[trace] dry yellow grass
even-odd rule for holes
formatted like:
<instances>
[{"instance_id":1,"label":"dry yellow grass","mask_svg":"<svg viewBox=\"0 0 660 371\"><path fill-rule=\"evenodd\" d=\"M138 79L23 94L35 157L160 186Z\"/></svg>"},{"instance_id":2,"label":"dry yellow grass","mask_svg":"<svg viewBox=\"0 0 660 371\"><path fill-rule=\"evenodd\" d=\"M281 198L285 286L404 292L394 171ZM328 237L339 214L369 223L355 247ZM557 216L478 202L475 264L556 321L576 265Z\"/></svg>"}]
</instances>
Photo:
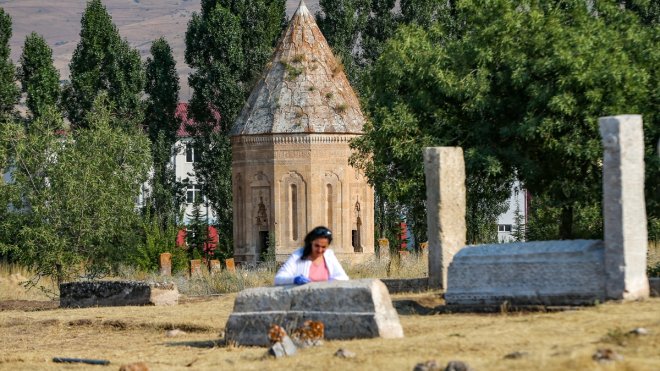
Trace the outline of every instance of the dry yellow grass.
<instances>
[{"instance_id":1,"label":"dry yellow grass","mask_svg":"<svg viewBox=\"0 0 660 371\"><path fill-rule=\"evenodd\" d=\"M660 298L628 303L611 303L574 311L555 313L494 314L400 315L406 337L402 339L376 339L345 341L328 341L321 347L303 350L292 358L276 360L264 357L265 349L250 347L226 347L218 340L232 307L235 293L215 298L186 303L172 307L128 307L48 310L36 312L0 311L0 369L24 370L95 369L95 366L67 366L53 363L51 359L57 356L108 359L115 370L122 363L145 361L153 370L214 369L310 369L411 370L416 363L432 359L443 365L452 360L463 360L478 370L562 370L569 369L592 370L660 370ZM601 365L591 359L591 355L600 347L611 348L624 356L624 360L611 365ZM438 296L434 292L404 296L394 296L394 300L414 300L423 305L437 304ZM358 353L355 359L338 359L332 355L338 348L346 348ZM636 337L623 335L637 326L649 329L649 335ZM166 329L179 328L190 331L185 335L169 339L165 335ZM516 351L529 354L517 360L502 359L505 355Z\"/></svg>"},{"instance_id":2,"label":"dry yellow grass","mask_svg":"<svg viewBox=\"0 0 660 371\"><path fill-rule=\"evenodd\" d=\"M57 288L50 279L43 279L34 287L28 290L24 284L33 277L32 273L26 269L17 265L11 264L4 264L0 263L0 301L13 300L50 300L49 295L46 293L57 291Z\"/></svg>"}]
</instances>

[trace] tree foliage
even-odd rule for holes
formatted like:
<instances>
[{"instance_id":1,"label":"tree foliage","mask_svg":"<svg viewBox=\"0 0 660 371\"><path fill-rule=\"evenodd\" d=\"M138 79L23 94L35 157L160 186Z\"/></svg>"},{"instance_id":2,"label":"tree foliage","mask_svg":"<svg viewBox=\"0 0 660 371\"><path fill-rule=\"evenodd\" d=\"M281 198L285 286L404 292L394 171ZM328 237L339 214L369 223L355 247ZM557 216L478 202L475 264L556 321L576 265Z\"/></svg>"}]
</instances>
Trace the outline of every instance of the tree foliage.
<instances>
[{"instance_id":1,"label":"tree foliage","mask_svg":"<svg viewBox=\"0 0 660 371\"><path fill-rule=\"evenodd\" d=\"M65 91L65 101L69 119L75 127L89 127L86 117L98 95L105 90L113 108L113 114L116 118L112 123L127 129L142 123L143 117L142 95L145 79L139 52L129 46L127 40L122 40L110 16L100 0L91 0L87 5L81 21L80 41L75 50L69 66L71 83Z\"/></svg>"},{"instance_id":2,"label":"tree foliage","mask_svg":"<svg viewBox=\"0 0 660 371\"><path fill-rule=\"evenodd\" d=\"M6 13L2 7L0 7L0 121L4 121L9 116L18 100L19 91L15 84L15 68L10 58L10 48L9 43L12 33L12 21L10 15Z\"/></svg>"},{"instance_id":3,"label":"tree foliage","mask_svg":"<svg viewBox=\"0 0 660 371\"><path fill-rule=\"evenodd\" d=\"M260 76L271 54L284 25L285 0L257 0L241 1L219 0L202 0L201 14L195 13L189 23L186 35L186 62L195 70L188 79L194 93L190 101L190 113L196 123L189 127L189 132L193 135L195 150L202 154L201 161L194 164L197 179L204 184L205 194L218 217L220 245L232 246L231 148L228 133L252 88Z\"/></svg>"},{"instance_id":4,"label":"tree foliage","mask_svg":"<svg viewBox=\"0 0 660 371\"><path fill-rule=\"evenodd\" d=\"M350 80L354 82L357 81L360 70L363 65L358 49L362 34L366 29L370 16L372 4L372 0L320 0L319 4L322 10L316 14L316 21L323 34L333 49L334 54L343 62L345 69ZM375 27L374 22L370 24ZM380 1L375 2L380 5Z\"/></svg>"},{"instance_id":5,"label":"tree foliage","mask_svg":"<svg viewBox=\"0 0 660 371\"><path fill-rule=\"evenodd\" d=\"M26 129L13 131L16 135L9 139L14 168L10 188L13 208L10 216L16 229L12 231L16 237L15 252L22 263L36 272L37 277L52 276L59 282L86 275L93 276L111 271L131 254L138 243L135 232L139 218L135 205L141 182L145 182L149 161L148 138L137 130L129 133L122 129L111 126L112 107L104 94L98 96L86 119L89 126L67 134L62 131L63 123L58 113L51 109L33 121Z\"/></svg>"},{"instance_id":6,"label":"tree foliage","mask_svg":"<svg viewBox=\"0 0 660 371\"><path fill-rule=\"evenodd\" d=\"M177 182L171 159L174 152L180 121L175 115L178 103L179 89L179 80L176 70L176 63L172 55L172 50L164 37L153 42L151 49L151 57L148 58L145 67L147 81L145 91L148 95L146 105L144 126L151 141L153 168L153 175L150 180L151 190L147 204L149 211L148 215L158 220L157 224L163 228L162 234L172 225L176 223L179 212L178 204L182 196L182 186Z\"/></svg>"},{"instance_id":7,"label":"tree foliage","mask_svg":"<svg viewBox=\"0 0 660 371\"><path fill-rule=\"evenodd\" d=\"M50 107L55 107L59 104L60 92L59 82L60 78L59 73L53 64L52 51L42 36L34 32L26 37L20 61L19 75L22 86L23 92L27 93L27 105L34 117L39 117Z\"/></svg>"},{"instance_id":8,"label":"tree foliage","mask_svg":"<svg viewBox=\"0 0 660 371\"><path fill-rule=\"evenodd\" d=\"M554 237L594 236L602 231L593 229L577 231L572 228L577 221L575 210L593 209L601 200L601 148L597 125L597 117L632 112L644 114L647 158L647 179L658 179L658 162L653 145L658 139L657 113L658 93L657 65L659 61L657 29L643 26L635 14L610 2L595 2L591 8L583 1L498 1L484 2L466 0L455 2L453 20L441 17L428 29L415 25L404 27L390 40L371 73L367 89L370 120L364 137L354 144L364 155L373 154L372 160L357 160L375 185L379 183L387 196L418 211L422 223L424 191L421 148L428 146L460 146L464 148L468 175L468 208L477 205L468 216L468 221L485 208L478 203L486 200L495 209L508 193L511 176L515 174L532 194L546 197L546 206L561 209L561 226ZM657 215L654 198L647 193L650 215ZM657 188L657 182L651 181L646 188Z\"/></svg>"}]
</instances>

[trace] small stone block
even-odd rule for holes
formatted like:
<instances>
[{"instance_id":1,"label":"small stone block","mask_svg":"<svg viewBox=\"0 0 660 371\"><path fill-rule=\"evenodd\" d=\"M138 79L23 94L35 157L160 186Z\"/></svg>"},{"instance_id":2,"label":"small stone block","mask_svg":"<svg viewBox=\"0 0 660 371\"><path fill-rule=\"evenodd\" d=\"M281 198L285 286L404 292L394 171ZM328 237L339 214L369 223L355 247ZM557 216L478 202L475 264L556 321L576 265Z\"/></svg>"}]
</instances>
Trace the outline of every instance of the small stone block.
<instances>
[{"instance_id":1,"label":"small stone block","mask_svg":"<svg viewBox=\"0 0 660 371\"><path fill-rule=\"evenodd\" d=\"M230 258L225 260L225 264L226 268L229 272L236 272L235 262L234 258Z\"/></svg>"},{"instance_id":2,"label":"small stone block","mask_svg":"<svg viewBox=\"0 0 660 371\"><path fill-rule=\"evenodd\" d=\"M190 275L191 277L195 276L199 276L202 274L201 265L201 260L197 259L193 259L195 260L190 260Z\"/></svg>"},{"instance_id":3,"label":"small stone block","mask_svg":"<svg viewBox=\"0 0 660 371\"><path fill-rule=\"evenodd\" d=\"M297 349L295 345L292 340L288 336L284 336L284 338L279 342L273 344L269 350L269 354L277 358L285 357L294 355L296 353Z\"/></svg>"},{"instance_id":4,"label":"small stone block","mask_svg":"<svg viewBox=\"0 0 660 371\"><path fill-rule=\"evenodd\" d=\"M386 238L380 238L379 240L378 238L379 254L379 259L384 260L389 260L390 258L390 249L389 240Z\"/></svg>"},{"instance_id":5,"label":"small stone block","mask_svg":"<svg viewBox=\"0 0 660 371\"><path fill-rule=\"evenodd\" d=\"M221 273L221 264L219 260L210 260L210 270L211 274Z\"/></svg>"},{"instance_id":6,"label":"small stone block","mask_svg":"<svg viewBox=\"0 0 660 371\"><path fill-rule=\"evenodd\" d=\"M162 253L161 255L160 253L159 264L160 276L171 276L172 264L171 253Z\"/></svg>"}]
</instances>

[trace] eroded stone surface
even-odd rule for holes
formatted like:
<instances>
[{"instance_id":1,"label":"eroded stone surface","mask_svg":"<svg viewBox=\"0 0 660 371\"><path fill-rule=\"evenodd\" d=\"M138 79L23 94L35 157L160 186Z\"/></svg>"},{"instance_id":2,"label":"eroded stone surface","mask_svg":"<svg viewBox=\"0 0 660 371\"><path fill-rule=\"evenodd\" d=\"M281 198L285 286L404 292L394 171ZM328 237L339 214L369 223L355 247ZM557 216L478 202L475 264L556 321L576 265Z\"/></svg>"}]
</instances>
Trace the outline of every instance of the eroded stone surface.
<instances>
[{"instance_id":1,"label":"eroded stone surface","mask_svg":"<svg viewBox=\"0 0 660 371\"><path fill-rule=\"evenodd\" d=\"M102 306L154 305L173 305L177 304L179 295L177 288L173 283L152 283L132 281L85 281L83 282L72 282L60 284L60 307L71 308Z\"/></svg>"},{"instance_id":2,"label":"eroded stone surface","mask_svg":"<svg viewBox=\"0 0 660 371\"><path fill-rule=\"evenodd\" d=\"M517 305L586 305L605 300L605 286L604 243L599 240L571 240L567 241L547 241L471 246L465 247L455 256L449 269L448 291L444 294L447 305L498 305L506 302Z\"/></svg>"},{"instance_id":3,"label":"eroded stone surface","mask_svg":"<svg viewBox=\"0 0 660 371\"><path fill-rule=\"evenodd\" d=\"M644 191L644 141L641 115L621 115L599 118L599 125L604 153L603 162L603 208L605 251L605 262L607 274L607 297L613 299L635 299L649 297L648 279L646 275L646 261L648 238Z\"/></svg>"},{"instance_id":4,"label":"eroded stone surface","mask_svg":"<svg viewBox=\"0 0 660 371\"><path fill-rule=\"evenodd\" d=\"M447 270L454 256L466 244L466 224L465 220L466 210L465 170L462 147L430 147L424 149L424 162L427 202L428 242L429 287L447 289Z\"/></svg>"},{"instance_id":5,"label":"eroded stone surface","mask_svg":"<svg viewBox=\"0 0 660 371\"><path fill-rule=\"evenodd\" d=\"M255 288L242 291L236 299L234 309L226 325L226 339L243 345L268 345L268 330L272 324L277 324L290 331L302 325L306 320L321 321L325 326L325 339L371 338L375 337L392 338L402 337L403 333L398 316L393 306L387 289L381 281L373 279L362 280L322 282L298 286Z\"/></svg>"}]
</instances>

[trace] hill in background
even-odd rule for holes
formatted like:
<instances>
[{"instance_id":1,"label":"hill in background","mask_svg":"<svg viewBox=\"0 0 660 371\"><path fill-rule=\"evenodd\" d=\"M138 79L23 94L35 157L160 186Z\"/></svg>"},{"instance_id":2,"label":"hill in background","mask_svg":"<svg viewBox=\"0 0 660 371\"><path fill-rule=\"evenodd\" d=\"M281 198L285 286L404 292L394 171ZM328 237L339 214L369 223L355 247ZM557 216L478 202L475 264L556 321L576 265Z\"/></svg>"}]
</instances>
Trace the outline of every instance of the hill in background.
<instances>
[{"instance_id":1,"label":"hill in background","mask_svg":"<svg viewBox=\"0 0 660 371\"><path fill-rule=\"evenodd\" d=\"M181 85L180 100L187 101L193 92L188 88L187 78L191 70L184 61L185 35L187 24L193 13L201 10L200 0L102 0L122 36L128 40L131 46L139 50L143 60L147 59L152 41L162 36L167 39L173 50ZM0 6L11 15L13 23L13 34L10 43L12 51L11 58L16 63L19 59L26 36L33 31L43 35L53 50L53 54L55 66L60 72L62 79L68 79L69 73L68 64L79 40L80 22L87 0L48 1L42 0L0 0ZM290 17L298 6L299 0L287 0L287 16ZM318 0L307 0L306 5L314 13L319 9Z\"/></svg>"}]
</instances>

